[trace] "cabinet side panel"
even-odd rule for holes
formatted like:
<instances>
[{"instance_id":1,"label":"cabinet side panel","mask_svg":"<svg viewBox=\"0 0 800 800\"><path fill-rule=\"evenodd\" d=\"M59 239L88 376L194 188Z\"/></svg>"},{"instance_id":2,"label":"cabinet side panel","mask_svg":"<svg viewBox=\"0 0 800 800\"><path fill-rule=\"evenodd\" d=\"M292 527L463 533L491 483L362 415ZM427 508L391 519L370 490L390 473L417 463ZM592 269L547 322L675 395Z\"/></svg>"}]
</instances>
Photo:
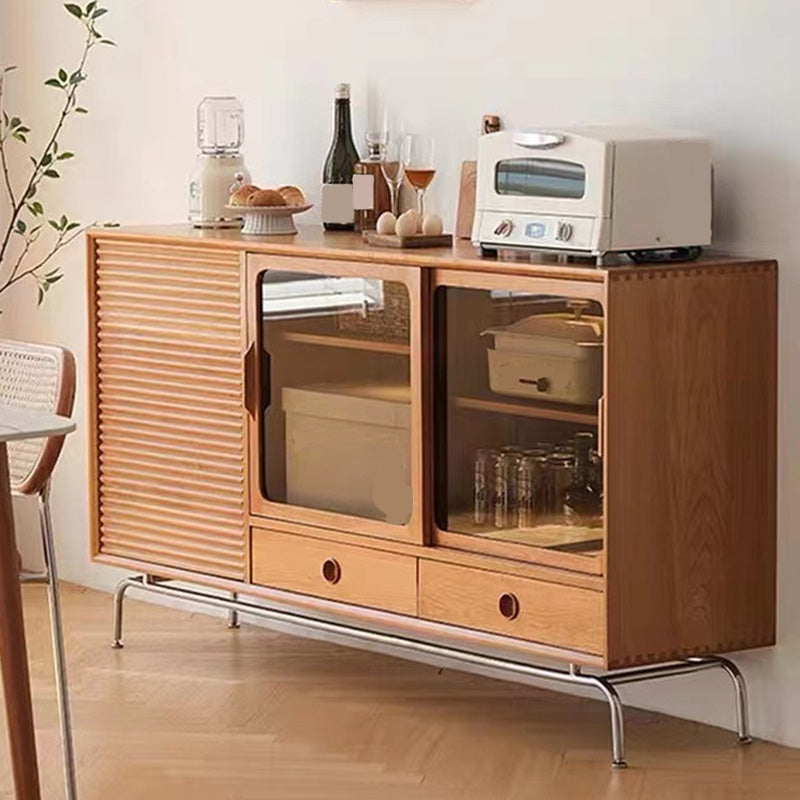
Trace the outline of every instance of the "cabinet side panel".
<instances>
[{"instance_id":1,"label":"cabinet side panel","mask_svg":"<svg viewBox=\"0 0 800 800\"><path fill-rule=\"evenodd\" d=\"M725 268L643 269L638 273L610 274L607 347L607 434L606 441L608 666L654 662L694 654L731 651L775 643L776 524L776 303L777 273L773 262L759 262Z\"/></svg>"},{"instance_id":2,"label":"cabinet side panel","mask_svg":"<svg viewBox=\"0 0 800 800\"><path fill-rule=\"evenodd\" d=\"M201 247L156 245L98 237L90 254L90 356L91 447L95 554L148 563L172 567L232 579L246 578L245 485L242 358L243 324L241 310L239 258L235 252L207 251Z\"/></svg>"}]
</instances>

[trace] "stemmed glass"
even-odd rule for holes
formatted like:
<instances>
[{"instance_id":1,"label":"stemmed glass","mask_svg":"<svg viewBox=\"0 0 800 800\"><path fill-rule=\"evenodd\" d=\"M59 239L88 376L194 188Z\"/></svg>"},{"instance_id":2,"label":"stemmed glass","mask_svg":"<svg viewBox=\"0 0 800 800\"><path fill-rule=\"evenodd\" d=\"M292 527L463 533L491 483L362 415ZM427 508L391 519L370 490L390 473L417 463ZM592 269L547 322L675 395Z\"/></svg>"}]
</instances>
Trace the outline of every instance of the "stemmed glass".
<instances>
[{"instance_id":1,"label":"stemmed glass","mask_svg":"<svg viewBox=\"0 0 800 800\"><path fill-rule=\"evenodd\" d=\"M381 163L381 171L390 191L391 203L391 211L394 216L398 216L398 203L399 193L404 177L404 170L401 158L401 141L399 137L387 134L383 151L383 157Z\"/></svg>"},{"instance_id":2,"label":"stemmed glass","mask_svg":"<svg viewBox=\"0 0 800 800\"><path fill-rule=\"evenodd\" d=\"M417 210L420 216L424 216L424 195L427 188L433 180L435 174L434 159L434 141L431 137L418 134L408 134L403 139L401 151L401 160L407 180L417 193Z\"/></svg>"}]
</instances>

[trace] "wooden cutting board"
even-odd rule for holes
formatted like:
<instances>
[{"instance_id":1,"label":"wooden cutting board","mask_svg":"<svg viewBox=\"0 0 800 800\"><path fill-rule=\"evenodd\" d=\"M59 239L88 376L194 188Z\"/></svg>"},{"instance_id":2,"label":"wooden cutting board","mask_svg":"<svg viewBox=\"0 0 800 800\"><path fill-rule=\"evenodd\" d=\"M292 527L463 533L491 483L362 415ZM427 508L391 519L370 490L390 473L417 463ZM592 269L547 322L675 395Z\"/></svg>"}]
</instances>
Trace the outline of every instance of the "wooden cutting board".
<instances>
[{"instance_id":1,"label":"wooden cutting board","mask_svg":"<svg viewBox=\"0 0 800 800\"><path fill-rule=\"evenodd\" d=\"M452 234L430 235L421 234L405 237L399 237L395 235L382 235L372 231L366 231L362 234L365 242L373 246L391 248L419 248L442 247L451 247L453 239Z\"/></svg>"},{"instance_id":2,"label":"wooden cutting board","mask_svg":"<svg viewBox=\"0 0 800 800\"><path fill-rule=\"evenodd\" d=\"M459 239L470 239L471 235L475 211L476 197L477 161L464 161L461 168L460 185L456 215L455 236Z\"/></svg>"}]
</instances>

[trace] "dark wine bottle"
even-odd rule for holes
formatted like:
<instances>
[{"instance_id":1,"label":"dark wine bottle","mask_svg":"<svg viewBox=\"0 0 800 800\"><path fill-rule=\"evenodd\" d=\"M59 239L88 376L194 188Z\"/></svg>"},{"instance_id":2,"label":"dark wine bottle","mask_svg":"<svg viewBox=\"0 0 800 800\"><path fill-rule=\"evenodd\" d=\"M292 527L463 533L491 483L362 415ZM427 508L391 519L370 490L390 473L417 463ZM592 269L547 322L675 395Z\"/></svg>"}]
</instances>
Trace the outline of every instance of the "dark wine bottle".
<instances>
[{"instance_id":1,"label":"dark wine bottle","mask_svg":"<svg viewBox=\"0 0 800 800\"><path fill-rule=\"evenodd\" d=\"M592 433L576 433L575 440L575 458L571 483L564 495L563 507L564 515L569 524L593 524L602 516L602 497L591 484L591 455L594 437Z\"/></svg>"},{"instance_id":2,"label":"dark wine bottle","mask_svg":"<svg viewBox=\"0 0 800 800\"><path fill-rule=\"evenodd\" d=\"M335 108L333 140L323 168L323 184L348 184L352 187L355 164L361 160L353 140L351 123L350 92L350 84L342 83L337 86L335 97ZM323 187L323 224L325 229L334 231L354 230L354 213L350 202L350 222L344 221L348 211L342 207L343 200L337 195L333 204L333 213L326 214L326 205L332 205L325 202L325 191Z\"/></svg>"}]
</instances>

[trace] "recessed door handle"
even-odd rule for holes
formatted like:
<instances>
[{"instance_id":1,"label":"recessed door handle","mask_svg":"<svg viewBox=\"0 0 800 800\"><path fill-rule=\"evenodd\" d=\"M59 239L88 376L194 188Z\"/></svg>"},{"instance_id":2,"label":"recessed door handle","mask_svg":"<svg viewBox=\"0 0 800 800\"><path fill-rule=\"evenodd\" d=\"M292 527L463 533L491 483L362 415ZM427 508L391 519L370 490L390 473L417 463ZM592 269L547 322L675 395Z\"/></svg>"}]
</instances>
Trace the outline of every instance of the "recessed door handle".
<instances>
[{"instance_id":1,"label":"recessed door handle","mask_svg":"<svg viewBox=\"0 0 800 800\"><path fill-rule=\"evenodd\" d=\"M508 620L513 620L519 615L520 609L519 599L512 593L503 593L498 600L498 610L503 617Z\"/></svg>"},{"instance_id":2,"label":"recessed door handle","mask_svg":"<svg viewBox=\"0 0 800 800\"><path fill-rule=\"evenodd\" d=\"M321 574L324 580L331 585L335 585L340 581L342 572L341 567L337 560L333 558L328 558L323 563L321 567Z\"/></svg>"}]
</instances>

